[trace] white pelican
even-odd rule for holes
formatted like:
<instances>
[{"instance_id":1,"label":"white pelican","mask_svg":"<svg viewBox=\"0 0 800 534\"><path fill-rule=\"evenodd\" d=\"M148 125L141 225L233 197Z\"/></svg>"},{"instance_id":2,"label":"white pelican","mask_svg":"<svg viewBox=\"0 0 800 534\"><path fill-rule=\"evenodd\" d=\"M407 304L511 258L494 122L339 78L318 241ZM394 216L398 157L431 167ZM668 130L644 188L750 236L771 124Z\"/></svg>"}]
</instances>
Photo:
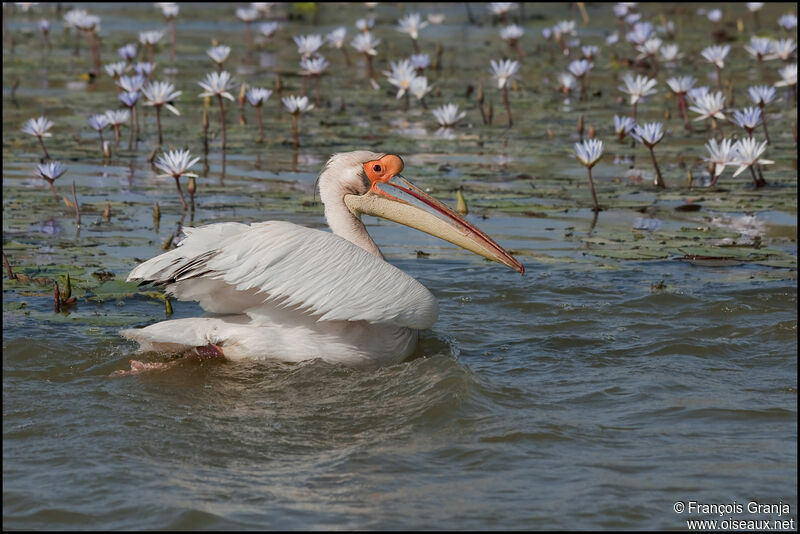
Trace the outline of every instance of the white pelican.
<instances>
[{"instance_id":1,"label":"white pelican","mask_svg":"<svg viewBox=\"0 0 800 534\"><path fill-rule=\"evenodd\" d=\"M358 151L332 155L319 176L319 191L331 233L279 221L246 224L220 223L184 230L186 237L179 246L134 268L127 280L165 284L167 293L181 300L195 300L208 312L207 316L164 321L144 328L123 330L120 334L140 343L140 351L193 352L203 355L223 356L229 359L275 359L292 362L316 358L351 366L370 367L400 363L414 351L419 331L430 328L438 317L438 304L432 294L414 279L385 261L361 220L361 214L378 216L416 228L524 273L524 266L480 230L400 176L404 163L398 155Z\"/></svg>"}]
</instances>

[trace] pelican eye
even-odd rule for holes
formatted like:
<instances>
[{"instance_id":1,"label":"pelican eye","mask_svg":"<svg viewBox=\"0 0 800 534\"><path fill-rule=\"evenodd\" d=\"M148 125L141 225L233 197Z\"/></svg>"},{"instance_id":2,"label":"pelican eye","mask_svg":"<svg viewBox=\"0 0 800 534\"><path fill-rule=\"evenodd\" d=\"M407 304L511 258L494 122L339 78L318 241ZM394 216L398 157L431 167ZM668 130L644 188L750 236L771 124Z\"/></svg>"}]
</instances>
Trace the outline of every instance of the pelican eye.
<instances>
[{"instance_id":1,"label":"pelican eye","mask_svg":"<svg viewBox=\"0 0 800 534\"><path fill-rule=\"evenodd\" d=\"M381 172L381 166L379 165L374 165L373 168L374 171L377 172Z\"/></svg>"}]
</instances>

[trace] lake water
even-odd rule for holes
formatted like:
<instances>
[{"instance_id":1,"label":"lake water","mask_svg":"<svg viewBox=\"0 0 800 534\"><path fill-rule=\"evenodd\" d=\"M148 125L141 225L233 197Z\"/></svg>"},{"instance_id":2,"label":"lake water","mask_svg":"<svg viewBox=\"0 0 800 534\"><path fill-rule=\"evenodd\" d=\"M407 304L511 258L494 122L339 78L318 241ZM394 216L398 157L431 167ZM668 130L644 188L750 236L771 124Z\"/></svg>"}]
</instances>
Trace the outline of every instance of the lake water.
<instances>
[{"instance_id":1,"label":"lake water","mask_svg":"<svg viewBox=\"0 0 800 534\"><path fill-rule=\"evenodd\" d=\"M675 23L684 61L658 71L659 92L638 106L641 119L665 121L672 132L656 149L668 189L652 188L652 164L645 148L616 142L610 117L631 112L617 87L627 68L619 58L636 54L626 42L609 49L602 39L619 27L609 5L588 5L589 25L567 5L525 5L521 79L509 94L515 125L507 130L501 94L487 71L490 59L510 54L482 4L470 4L481 25L469 24L463 5L376 7L379 73L413 50L409 37L394 28L403 8L445 13L445 23L422 29L419 46L434 57L437 42L442 43L441 71L427 71L436 88L426 99L429 109L451 101L469 113L447 140L432 115L412 99L408 112L382 74L378 92L369 87L363 61L350 46L351 68L340 51L324 48L331 72L322 78L321 106L301 119L300 148L294 151L290 121L273 95L264 108L267 143L258 145L255 115L249 106L242 126L237 105L227 105L228 151L221 153L217 106L211 102L209 154L201 159L195 212L183 216L173 180L158 178L146 159L157 143L154 113L146 112L136 149L127 151L127 128L111 157L104 160L86 116L116 107L116 90L105 73L87 87L79 75L92 67L84 40L77 58L52 4L34 8L35 17L16 10L7 20L16 48L4 44L3 249L16 273L64 281L69 272L77 305L54 314L51 284L4 279L3 348L3 527L11 529L681 529L693 518L797 520L797 235L796 106L783 91L768 114L772 142L763 171L770 186L754 191L748 171L733 179L729 167L715 190L703 187L705 128L687 133L664 79L690 73L713 87L717 78L698 50L711 43L708 21L693 8L641 5L643 18L661 25L660 11ZM516 255L527 266L524 276L406 227L367 217L367 227L390 261L428 287L441 303L440 318L408 362L368 372L314 361L293 365L271 362L186 361L166 370L112 379L134 357L161 363L167 355L141 354L116 332L165 319L164 301L123 281L137 262L156 256L183 225L280 219L320 228L326 224L312 191L317 174L330 153L364 148L402 154L408 178L453 206L457 186L463 186L472 221ZM176 104L182 116L163 113L165 148L187 147L202 156L202 101L196 82L214 67L204 52L213 36L234 49L225 67L252 86L274 87L278 75L285 95L302 90L293 35L328 32L339 24L348 26L348 44L367 8L353 3L298 15L279 5L271 16L284 24L273 40L246 56L243 25L230 7L181 5L176 62L169 60L169 33L157 50L157 79L170 79L183 94ZM556 92L555 77L569 60L550 57L540 29L573 18L582 43L601 45L586 102ZM91 5L86 8L102 17L102 62L118 59L114 51L144 30L164 28L164 17L150 5ZM45 182L32 174L41 155L36 139L18 131L26 119L43 114L56 123L46 147L70 169L55 185L66 196L74 179L83 219L78 232L72 210L54 202ZM744 5L724 5L724 24L733 48L723 75L733 80L737 108L746 104L746 85L760 81L757 65L744 50L753 22ZM606 143L606 156L593 170L603 211L593 220L585 173L571 151L580 114ZM675 512L675 503L744 504L743 513ZM474 95L479 81L494 110L493 126L483 125ZM777 32L776 19L792 5L766 5L759 16L763 28ZM39 15L51 19L53 52L46 54L34 25ZM750 502L789 505L789 513L749 513ZM194 303L173 302L175 319L202 313ZM767 62L769 84L777 80L778 61ZM159 202L161 221L153 222L153 203Z\"/></svg>"}]
</instances>

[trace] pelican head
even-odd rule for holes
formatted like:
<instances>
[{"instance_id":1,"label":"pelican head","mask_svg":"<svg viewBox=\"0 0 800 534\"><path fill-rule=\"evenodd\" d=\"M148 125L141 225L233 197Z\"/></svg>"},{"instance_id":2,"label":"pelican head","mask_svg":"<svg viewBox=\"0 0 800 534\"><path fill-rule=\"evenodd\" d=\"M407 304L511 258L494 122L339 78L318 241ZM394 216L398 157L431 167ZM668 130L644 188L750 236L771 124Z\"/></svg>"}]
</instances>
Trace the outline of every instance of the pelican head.
<instances>
[{"instance_id":1,"label":"pelican head","mask_svg":"<svg viewBox=\"0 0 800 534\"><path fill-rule=\"evenodd\" d=\"M372 215L396 222L427 233L509 267L524 274L524 266L487 235L461 216L414 185L401 175L404 165L403 161L398 155L359 151L335 154L326 164L319 178L320 195L325 207L326 218L334 232L379 255L378 249L367 235L360 220L362 214ZM356 233L361 233L370 241L366 246L360 242Z\"/></svg>"}]
</instances>

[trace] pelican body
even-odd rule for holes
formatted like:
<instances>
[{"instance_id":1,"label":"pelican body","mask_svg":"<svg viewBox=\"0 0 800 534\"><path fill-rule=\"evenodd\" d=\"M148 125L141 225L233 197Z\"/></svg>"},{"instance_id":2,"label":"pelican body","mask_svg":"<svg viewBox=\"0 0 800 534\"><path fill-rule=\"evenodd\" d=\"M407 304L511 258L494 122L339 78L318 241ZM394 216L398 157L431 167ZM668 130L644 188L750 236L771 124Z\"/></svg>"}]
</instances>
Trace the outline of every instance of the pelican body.
<instances>
[{"instance_id":1,"label":"pelican body","mask_svg":"<svg viewBox=\"0 0 800 534\"><path fill-rule=\"evenodd\" d=\"M247 224L223 223L184 229L185 240L175 249L144 262L132 271L127 280L166 285L166 293L180 300L195 300L207 312L206 316L163 321L144 328L123 330L122 336L139 342L141 351L181 352L206 348L229 359L275 359L291 362L317 358L356 367L372 367L400 363L414 351L420 330L431 328L438 316L438 302L424 286L385 260L360 219L362 214L378 216L424 231L523 273L525 268L500 246L466 220L407 181L401 174L403 163L398 155L356 151L333 155L322 170L318 183L327 221L333 233L312 229L281 221Z\"/></svg>"}]
</instances>

